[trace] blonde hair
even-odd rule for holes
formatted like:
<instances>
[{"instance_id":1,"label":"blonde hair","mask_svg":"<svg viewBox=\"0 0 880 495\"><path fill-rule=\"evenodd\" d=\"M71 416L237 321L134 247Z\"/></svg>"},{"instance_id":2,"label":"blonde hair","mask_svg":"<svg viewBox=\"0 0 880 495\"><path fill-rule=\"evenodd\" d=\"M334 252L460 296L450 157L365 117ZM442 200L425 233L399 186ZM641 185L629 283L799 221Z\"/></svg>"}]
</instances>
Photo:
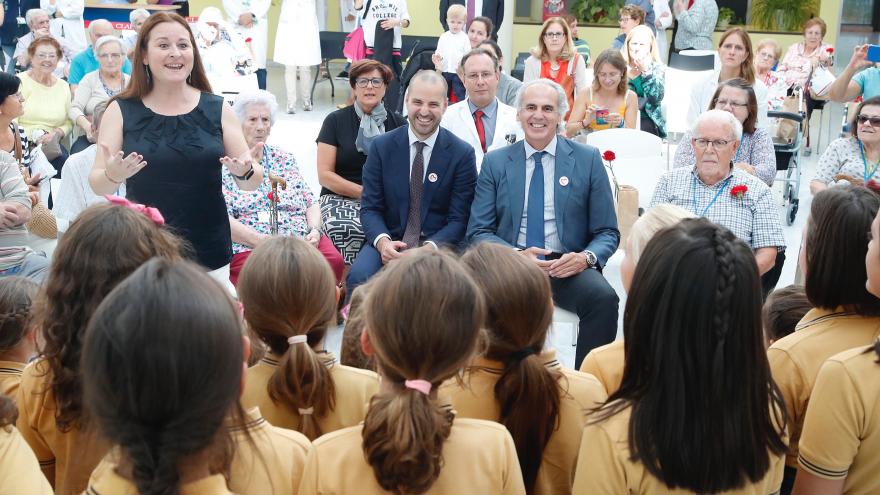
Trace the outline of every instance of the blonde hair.
<instances>
[{"instance_id":1,"label":"blonde hair","mask_svg":"<svg viewBox=\"0 0 880 495\"><path fill-rule=\"evenodd\" d=\"M684 219L696 217L693 213L673 204L660 204L648 210L634 223L626 240L624 249L627 256L631 258L633 265L637 264L640 256L651 239L661 230L675 225Z\"/></svg>"},{"instance_id":2,"label":"blonde hair","mask_svg":"<svg viewBox=\"0 0 880 495\"><path fill-rule=\"evenodd\" d=\"M758 42L755 51L756 54L761 51L765 47L771 47L775 58L778 62L780 60L782 53L781 48L777 41L772 38L764 38ZM756 61L757 63L757 56Z\"/></svg>"},{"instance_id":3,"label":"blonde hair","mask_svg":"<svg viewBox=\"0 0 880 495\"><path fill-rule=\"evenodd\" d=\"M623 46L621 47L620 52L627 65L630 63L629 46L631 39L637 34L645 34L650 36L650 50L652 59L655 63L660 61L660 54L654 34L648 26L641 24L642 25L635 26L627 35Z\"/></svg>"},{"instance_id":4,"label":"blonde hair","mask_svg":"<svg viewBox=\"0 0 880 495\"><path fill-rule=\"evenodd\" d=\"M542 61L549 61L549 53L544 40L545 34L551 24L556 24L560 26L564 34L566 41L558 57L559 60L569 60L577 53L574 46L569 25L560 17L550 17L543 23L541 31L539 35L538 45L532 49L531 54Z\"/></svg>"},{"instance_id":5,"label":"blonde hair","mask_svg":"<svg viewBox=\"0 0 880 495\"><path fill-rule=\"evenodd\" d=\"M467 20L467 10L465 6L461 4L453 4L448 8L447 13L447 19L460 19Z\"/></svg>"}]
</instances>

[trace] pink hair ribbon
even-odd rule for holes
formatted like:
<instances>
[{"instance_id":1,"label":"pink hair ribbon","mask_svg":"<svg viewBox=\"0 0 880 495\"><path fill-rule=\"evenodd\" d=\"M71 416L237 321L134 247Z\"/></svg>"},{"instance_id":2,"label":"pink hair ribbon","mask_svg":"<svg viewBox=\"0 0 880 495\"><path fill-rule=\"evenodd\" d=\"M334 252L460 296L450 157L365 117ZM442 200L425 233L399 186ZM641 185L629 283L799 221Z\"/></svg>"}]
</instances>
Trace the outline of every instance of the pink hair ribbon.
<instances>
[{"instance_id":1,"label":"pink hair ribbon","mask_svg":"<svg viewBox=\"0 0 880 495\"><path fill-rule=\"evenodd\" d=\"M432 384L425 380L417 379L415 380L405 380L404 385L407 388L419 391L420 392L425 395L429 395L432 388Z\"/></svg>"},{"instance_id":2,"label":"pink hair ribbon","mask_svg":"<svg viewBox=\"0 0 880 495\"><path fill-rule=\"evenodd\" d=\"M158 226L162 226L165 222L164 218L158 209L129 201L125 198L114 195L105 195L104 197L112 204L121 206L140 212Z\"/></svg>"}]
</instances>

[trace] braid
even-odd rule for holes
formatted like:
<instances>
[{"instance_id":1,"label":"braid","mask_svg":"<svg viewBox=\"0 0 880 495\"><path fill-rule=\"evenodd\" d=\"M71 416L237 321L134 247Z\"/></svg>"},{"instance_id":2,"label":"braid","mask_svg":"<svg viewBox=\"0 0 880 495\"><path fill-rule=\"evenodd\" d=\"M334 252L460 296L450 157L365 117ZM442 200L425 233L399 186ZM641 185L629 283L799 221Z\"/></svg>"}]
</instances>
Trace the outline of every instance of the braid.
<instances>
[{"instance_id":1,"label":"braid","mask_svg":"<svg viewBox=\"0 0 880 495\"><path fill-rule=\"evenodd\" d=\"M31 306L21 306L9 311L0 313L0 351L8 350L16 346L25 335L27 328L27 324L30 320L31 312Z\"/></svg>"},{"instance_id":2,"label":"braid","mask_svg":"<svg viewBox=\"0 0 880 495\"><path fill-rule=\"evenodd\" d=\"M717 340L715 345L713 369L714 379L720 379L724 374L725 368L723 348L725 340L729 330L731 312L730 301L733 294L736 277L733 256L730 245L729 232L721 228L716 228L713 237L713 245L715 253L717 272L716 291L715 295L713 325Z\"/></svg>"}]
</instances>

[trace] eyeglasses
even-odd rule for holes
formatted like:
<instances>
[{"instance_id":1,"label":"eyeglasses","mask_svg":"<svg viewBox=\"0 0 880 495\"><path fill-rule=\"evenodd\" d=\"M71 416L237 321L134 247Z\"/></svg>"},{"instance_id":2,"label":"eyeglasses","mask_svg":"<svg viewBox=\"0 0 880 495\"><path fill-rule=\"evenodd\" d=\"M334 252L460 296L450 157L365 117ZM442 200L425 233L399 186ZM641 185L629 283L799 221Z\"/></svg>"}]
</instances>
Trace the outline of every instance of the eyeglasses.
<instances>
[{"instance_id":1,"label":"eyeglasses","mask_svg":"<svg viewBox=\"0 0 880 495\"><path fill-rule=\"evenodd\" d=\"M703 138L695 138L693 142L697 149L703 150L707 148L711 144L715 150L725 147L733 141L720 139L715 140L711 140Z\"/></svg>"},{"instance_id":2,"label":"eyeglasses","mask_svg":"<svg viewBox=\"0 0 880 495\"><path fill-rule=\"evenodd\" d=\"M38 59L49 60L54 60L58 59L58 57L57 53L38 52L34 54L34 58Z\"/></svg>"},{"instance_id":3,"label":"eyeglasses","mask_svg":"<svg viewBox=\"0 0 880 495\"><path fill-rule=\"evenodd\" d=\"M619 22L628 22L634 20L632 17L627 16L623 16L619 18Z\"/></svg>"},{"instance_id":4,"label":"eyeglasses","mask_svg":"<svg viewBox=\"0 0 880 495\"><path fill-rule=\"evenodd\" d=\"M870 122L871 127L880 127L880 117L871 116L863 115L858 115L857 119L858 125L863 125Z\"/></svg>"},{"instance_id":5,"label":"eyeglasses","mask_svg":"<svg viewBox=\"0 0 880 495\"><path fill-rule=\"evenodd\" d=\"M748 103L744 103L731 100L719 99L715 101L715 107L722 107L729 106L735 109L740 108L744 108L748 106Z\"/></svg>"},{"instance_id":6,"label":"eyeglasses","mask_svg":"<svg viewBox=\"0 0 880 495\"><path fill-rule=\"evenodd\" d=\"M775 60L776 58L774 54L764 53L762 52L757 54L757 58L759 59L768 60Z\"/></svg>"},{"instance_id":7,"label":"eyeglasses","mask_svg":"<svg viewBox=\"0 0 880 495\"><path fill-rule=\"evenodd\" d=\"M380 78L359 78L355 80L356 87L361 88L366 88L368 85L374 88L382 88L385 84L384 80Z\"/></svg>"},{"instance_id":8,"label":"eyeglasses","mask_svg":"<svg viewBox=\"0 0 880 495\"><path fill-rule=\"evenodd\" d=\"M563 38L566 34L562 32L546 32L544 35L545 38L554 39Z\"/></svg>"},{"instance_id":9,"label":"eyeglasses","mask_svg":"<svg viewBox=\"0 0 880 495\"><path fill-rule=\"evenodd\" d=\"M14 98L20 102L24 102L24 98L21 92L20 91L12 95L9 96L13 98Z\"/></svg>"},{"instance_id":10,"label":"eyeglasses","mask_svg":"<svg viewBox=\"0 0 880 495\"><path fill-rule=\"evenodd\" d=\"M470 73L465 75L465 77L468 81L475 82L481 80L490 80L496 74L491 72L482 72L478 73Z\"/></svg>"},{"instance_id":11,"label":"eyeglasses","mask_svg":"<svg viewBox=\"0 0 880 495\"><path fill-rule=\"evenodd\" d=\"M121 53L104 53L97 56L101 59L107 60L107 59L116 61L120 60L123 56Z\"/></svg>"}]
</instances>

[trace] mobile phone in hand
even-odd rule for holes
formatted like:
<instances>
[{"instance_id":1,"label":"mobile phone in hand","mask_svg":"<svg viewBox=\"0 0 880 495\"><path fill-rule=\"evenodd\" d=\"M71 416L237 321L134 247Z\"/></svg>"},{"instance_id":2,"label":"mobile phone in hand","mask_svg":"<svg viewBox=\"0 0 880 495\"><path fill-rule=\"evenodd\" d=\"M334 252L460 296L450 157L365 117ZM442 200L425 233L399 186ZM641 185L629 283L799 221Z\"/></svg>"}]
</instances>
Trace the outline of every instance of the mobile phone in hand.
<instances>
[{"instance_id":1,"label":"mobile phone in hand","mask_svg":"<svg viewBox=\"0 0 880 495\"><path fill-rule=\"evenodd\" d=\"M867 60L875 63L880 62L880 45L869 44L866 58Z\"/></svg>"},{"instance_id":2,"label":"mobile phone in hand","mask_svg":"<svg viewBox=\"0 0 880 495\"><path fill-rule=\"evenodd\" d=\"M609 109L600 109L596 111L595 116L595 120L598 125L603 125L607 124L607 118L609 114Z\"/></svg>"}]
</instances>

